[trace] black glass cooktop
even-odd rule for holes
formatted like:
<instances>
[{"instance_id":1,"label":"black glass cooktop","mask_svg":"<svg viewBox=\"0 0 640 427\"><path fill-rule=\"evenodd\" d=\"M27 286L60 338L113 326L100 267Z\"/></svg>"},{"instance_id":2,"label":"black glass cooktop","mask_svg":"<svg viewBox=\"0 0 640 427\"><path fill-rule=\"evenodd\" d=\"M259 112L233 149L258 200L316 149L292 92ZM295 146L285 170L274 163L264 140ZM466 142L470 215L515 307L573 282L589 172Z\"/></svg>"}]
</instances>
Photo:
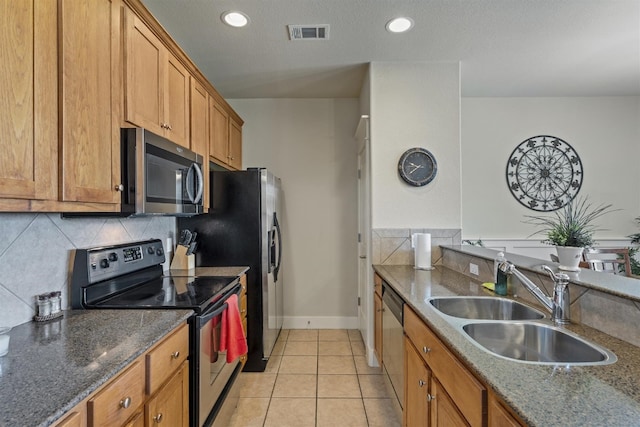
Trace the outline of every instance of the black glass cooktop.
<instances>
[{"instance_id":1,"label":"black glass cooktop","mask_svg":"<svg viewBox=\"0 0 640 427\"><path fill-rule=\"evenodd\" d=\"M224 296L224 294L238 283L238 277L196 277L190 276L180 277L172 276L170 277L159 277L118 294L101 300L93 305L97 308L143 308L147 309L162 308L192 309L200 312L213 303Z\"/></svg>"}]
</instances>

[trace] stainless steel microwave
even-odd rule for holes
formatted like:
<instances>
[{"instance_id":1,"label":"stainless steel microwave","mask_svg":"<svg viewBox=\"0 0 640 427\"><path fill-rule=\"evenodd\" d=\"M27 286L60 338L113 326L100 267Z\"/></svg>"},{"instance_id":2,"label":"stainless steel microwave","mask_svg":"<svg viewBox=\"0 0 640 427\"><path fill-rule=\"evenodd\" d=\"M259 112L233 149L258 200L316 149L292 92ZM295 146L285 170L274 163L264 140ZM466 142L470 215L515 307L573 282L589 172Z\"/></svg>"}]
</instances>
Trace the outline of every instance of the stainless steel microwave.
<instances>
[{"instance_id":1,"label":"stainless steel microwave","mask_svg":"<svg viewBox=\"0 0 640 427\"><path fill-rule=\"evenodd\" d=\"M203 157L143 128L123 128L121 152L122 156L122 213L134 215L152 215L189 216L203 213L204 179L202 171Z\"/></svg>"}]
</instances>

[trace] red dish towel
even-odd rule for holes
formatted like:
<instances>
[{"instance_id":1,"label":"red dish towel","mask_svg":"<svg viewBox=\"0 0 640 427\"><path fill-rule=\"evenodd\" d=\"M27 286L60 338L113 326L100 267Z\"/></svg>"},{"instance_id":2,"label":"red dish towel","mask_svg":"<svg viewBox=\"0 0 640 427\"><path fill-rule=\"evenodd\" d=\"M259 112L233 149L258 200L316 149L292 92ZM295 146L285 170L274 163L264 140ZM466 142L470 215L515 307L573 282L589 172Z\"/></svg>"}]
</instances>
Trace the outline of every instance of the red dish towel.
<instances>
[{"instance_id":1,"label":"red dish towel","mask_svg":"<svg viewBox=\"0 0 640 427\"><path fill-rule=\"evenodd\" d=\"M220 351L227 350L227 355L226 359L229 364L238 357L247 353L248 348L242 325L242 321L238 307L238 296L234 294L226 300L228 307L222 314L220 345Z\"/></svg>"}]
</instances>

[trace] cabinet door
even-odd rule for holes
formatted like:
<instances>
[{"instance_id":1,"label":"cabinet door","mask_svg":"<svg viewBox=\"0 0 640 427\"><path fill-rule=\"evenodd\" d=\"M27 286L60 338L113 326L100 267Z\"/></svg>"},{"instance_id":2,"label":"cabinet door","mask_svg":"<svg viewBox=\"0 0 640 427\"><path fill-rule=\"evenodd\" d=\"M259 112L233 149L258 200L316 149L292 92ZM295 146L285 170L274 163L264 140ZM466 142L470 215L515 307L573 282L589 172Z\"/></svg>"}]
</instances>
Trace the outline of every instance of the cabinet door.
<instances>
[{"instance_id":1,"label":"cabinet door","mask_svg":"<svg viewBox=\"0 0 640 427\"><path fill-rule=\"evenodd\" d=\"M427 426L429 421L429 407L428 398L429 386L431 379L431 373L409 340L405 336L405 355L404 359L405 373L405 396L403 412L403 425L406 427L423 426Z\"/></svg>"},{"instance_id":2,"label":"cabinet door","mask_svg":"<svg viewBox=\"0 0 640 427\"><path fill-rule=\"evenodd\" d=\"M160 41L140 19L130 10L126 8L125 17L125 51L124 55L125 69L125 120L137 126L146 128L156 134L163 135L164 131L163 113L164 103L164 70L167 59L167 51Z\"/></svg>"},{"instance_id":3,"label":"cabinet door","mask_svg":"<svg viewBox=\"0 0 640 427\"><path fill-rule=\"evenodd\" d=\"M489 427L520 427L522 424L507 411L503 406L494 396L489 399Z\"/></svg>"},{"instance_id":4,"label":"cabinet door","mask_svg":"<svg viewBox=\"0 0 640 427\"><path fill-rule=\"evenodd\" d=\"M185 362L181 367L146 405L146 424L148 427L158 425L163 425L175 427L183 426L187 427L189 423L189 412L188 401L189 397L188 384L188 362Z\"/></svg>"},{"instance_id":5,"label":"cabinet door","mask_svg":"<svg viewBox=\"0 0 640 427\"><path fill-rule=\"evenodd\" d=\"M58 139L57 114L57 8L55 0L0 0L0 62L2 69L0 83L0 115L6 124L0 134L0 198L57 200L57 143ZM28 210L28 201L12 205L17 210Z\"/></svg>"},{"instance_id":6,"label":"cabinet door","mask_svg":"<svg viewBox=\"0 0 640 427\"><path fill-rule=\"evenodd\" d=\"M436 378L432 378L431 385L430 399L431 401L431 426L444 427L467 427L469 425L465 419L459 411L451 398Z\"/></svg>"},{"instance_id":7,"label":"cabinet door","mask_svg":"<svg viewBox=\"0 0 640 427\"><path fill-rule=\"evenodd\" d=\"M228 114L218 102L212 97L209 98L210 130L210 156L221 162L226 164L229 162L228 155L229 131L229 118Z\"/></svg>"},{"instance_id":8,"label":"cabinet door","mask_svg":"<svg viewBox=\"0 0 640 427\"><path fill-rule=\"evenodd\" d=\"M382 370L382 337L383 333L382 326L382 300L378 294L374 292L374 351L379 364Z\"/></svg>"},{"instance_id":9,"label":"cabinet door","mask_svg":"<svg viewBox=\"0 0 640 427\"><path fill-rule=\"evenodd\" d=\"M232 119L230 117L229 126L229 162L230 166L238 170L242 169L242 127Z\"/></svg>"},{"instance_id":10,"label":"cabinet door","mask_svg":"<svg viewBox=\"0 0 640 427\"><path fill-rule=\"evenodd\" d=\"M208 124L209 120L208 113L208 94L202 85L199 84L195 78L191 77L190 100L191 107L190 126L191 150L203 156L203 172L205 180L204 201L204 206L205 212L209 207L209 131Z\"/></svg>"},{"instance_id":11,"label":"cabinet door","mask_svg":"<svg viewBox=\"0 0 640 427\"><path fill-rule=\"evenodd\" d=\"M61 33L60 56L61 102L60 121L61 127L62 201L119 203L120 195L114 188L120 181L120 134L119 130L120 48L120 0L99 0L88 2L84 0L60 1Z\"/></svg>"},{"instance_id":12,"label":"cabinet door","mask_svg":"<svg viewBox=\"0 0 640 427\"><path fill-rule=\"evenodd\" d=\"M167 53L168 59L166 63L165 84L165 94L164 101L163 118L165 125L165 136L174 142L189 149L189 92L190 76L185 67L171 54Z\"/></svg>"}]
</instances>

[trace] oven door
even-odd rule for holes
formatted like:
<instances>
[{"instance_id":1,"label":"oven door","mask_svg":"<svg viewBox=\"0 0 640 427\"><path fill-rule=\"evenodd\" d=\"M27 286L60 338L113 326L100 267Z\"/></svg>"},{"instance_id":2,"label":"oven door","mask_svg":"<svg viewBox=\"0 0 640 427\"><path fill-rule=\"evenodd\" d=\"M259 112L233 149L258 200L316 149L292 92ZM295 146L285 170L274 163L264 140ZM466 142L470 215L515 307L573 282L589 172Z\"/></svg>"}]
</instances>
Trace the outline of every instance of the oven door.
<instances>
[{"instance_id":1,"label":"oven door","mask_svg":"<svg viewBox=\"0 0 640 427\"><path fill-rule=\"evenodd\" d=\"M195 349L198 355L198 360L193 361L196 368L194 390L194 400L198 402L193 414L198 417L194 424L198 426L227 425L238 398L237 394L236 381L242 367L239 357L228 364L226 352L220 350L221 323L223 312L229 308L224 301L233 293L239 295L241 287L237 286L224 296L221 302L206 313L196 317L197 331L196 331L199 348Z\"/></svg>"}]
</instances>

